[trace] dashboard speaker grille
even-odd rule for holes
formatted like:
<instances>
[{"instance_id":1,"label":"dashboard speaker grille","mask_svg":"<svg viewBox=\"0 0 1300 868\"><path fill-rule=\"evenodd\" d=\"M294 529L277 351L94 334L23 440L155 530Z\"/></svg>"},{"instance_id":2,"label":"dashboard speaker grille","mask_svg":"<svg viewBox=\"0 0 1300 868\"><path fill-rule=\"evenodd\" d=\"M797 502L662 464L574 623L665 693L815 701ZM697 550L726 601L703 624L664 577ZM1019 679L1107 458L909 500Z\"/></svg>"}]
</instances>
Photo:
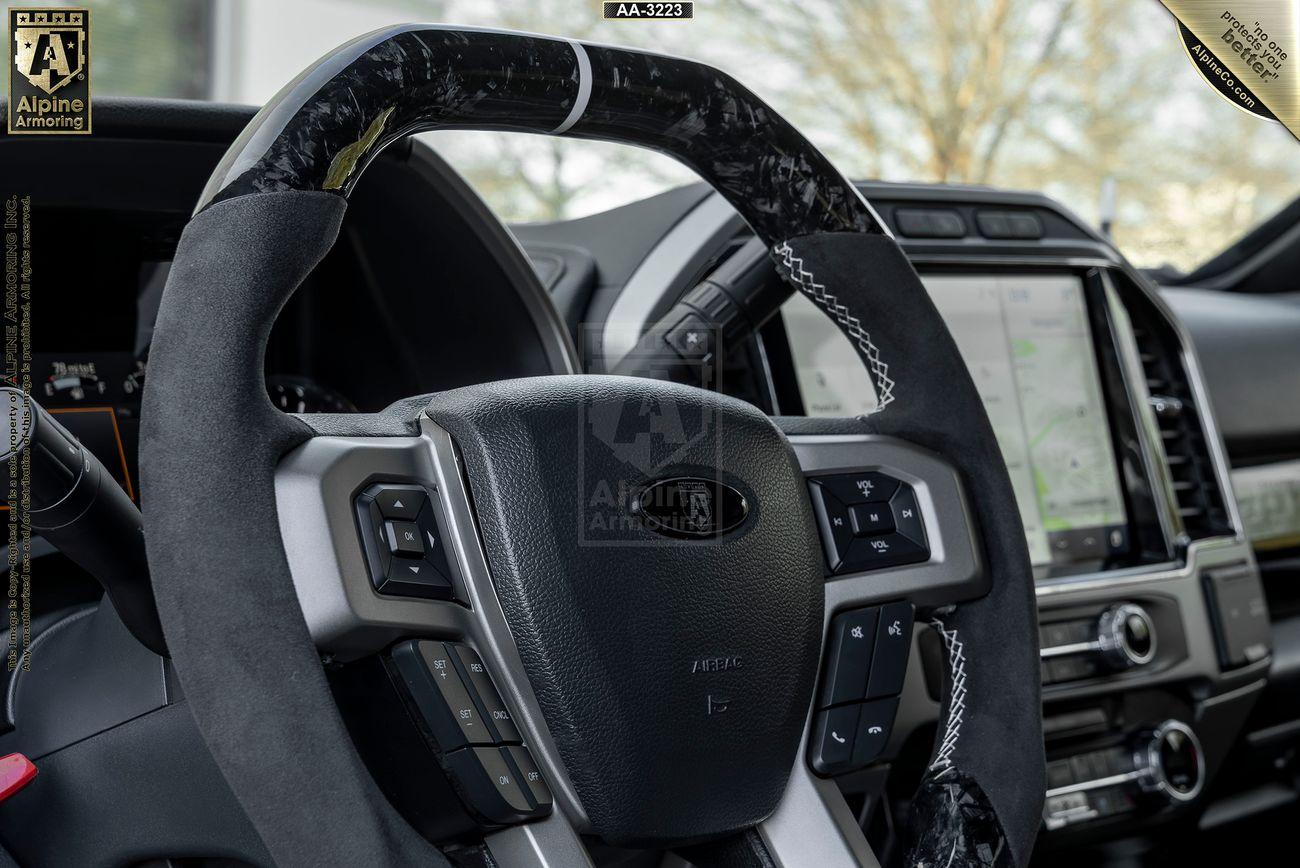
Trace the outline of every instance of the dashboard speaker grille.
<instances>
[{"instance_id":1,"label":"dashboard speaker grille","mask_svg":"<svg viewBox=\"0 0 1300 868\"><path fill-rule=\"evenodd\" d=\"M1232 527L1206 437L1199 407L1189 383L1177 335L1159 313L1143 304L1139 310L1129 310L1133 318L1134 333L1145 375L1151 410L1158 426L1169 467L1178 509L1186 534L1192 540L1233 533Z\"/></svg>"}]
</instances>

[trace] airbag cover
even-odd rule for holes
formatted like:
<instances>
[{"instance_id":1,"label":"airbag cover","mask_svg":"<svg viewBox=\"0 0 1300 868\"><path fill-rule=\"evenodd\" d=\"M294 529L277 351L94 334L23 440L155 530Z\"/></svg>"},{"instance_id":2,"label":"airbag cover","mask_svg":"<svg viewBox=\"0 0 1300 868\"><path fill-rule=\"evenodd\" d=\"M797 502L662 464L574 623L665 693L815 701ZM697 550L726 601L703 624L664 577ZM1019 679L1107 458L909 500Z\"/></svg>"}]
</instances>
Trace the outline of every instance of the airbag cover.
<instances>
[{"instance_id":1,"label":"airbag cover","mask_svg":"<svg viewBox=\"0 0 1300 868\"><path fill-rule=\"evenodd\" d=\"M462 453L496 589L545 717L595 832L611 843L646 846L699 840L754 825L775 810L793 766L815 679L824 601L820 549L801 472L786 440L764 415L748 404L697 389L642 378L561 376L488 383L437 395L426 413L450 432ZM683 477L717 480L744 496L748 509L743 521L715 538L672 538L640 526L633 503L655 481Z\"/></svg>"}]
</instances>

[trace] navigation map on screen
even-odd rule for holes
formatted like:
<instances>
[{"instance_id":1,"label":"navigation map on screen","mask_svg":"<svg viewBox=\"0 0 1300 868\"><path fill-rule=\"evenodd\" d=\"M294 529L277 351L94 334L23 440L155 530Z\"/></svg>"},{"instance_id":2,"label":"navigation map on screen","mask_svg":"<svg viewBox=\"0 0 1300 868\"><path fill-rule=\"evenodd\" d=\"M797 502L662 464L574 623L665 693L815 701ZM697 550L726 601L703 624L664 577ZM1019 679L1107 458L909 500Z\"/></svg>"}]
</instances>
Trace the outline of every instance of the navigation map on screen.
<instances>
[{"instance_id":1,"label":"navigation map on screen","mask_svg":"<svg viewBox=\"0 0 1300 868\"><path fill-rule=\"evenodd\" d=\"M1126 515L1080 279L1069 275L978 276L964 275L928 275L922 279L953 334L981 394L1009 469L1023 520L1032 562L1037 565L1094 559L1127 548ZM789 301L782 311L807 415L853 415L874 409L875 399L862 366L847 339L803 297Z\"/></svg>"}]
</instances>

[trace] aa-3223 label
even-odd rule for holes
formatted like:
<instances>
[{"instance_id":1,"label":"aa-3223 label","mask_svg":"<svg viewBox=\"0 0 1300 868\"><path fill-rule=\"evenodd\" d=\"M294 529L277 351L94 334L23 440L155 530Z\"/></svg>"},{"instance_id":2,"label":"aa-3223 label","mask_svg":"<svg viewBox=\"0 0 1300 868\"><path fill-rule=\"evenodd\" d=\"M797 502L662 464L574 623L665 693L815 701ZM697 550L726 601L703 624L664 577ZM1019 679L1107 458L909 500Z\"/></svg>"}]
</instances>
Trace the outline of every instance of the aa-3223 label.
<instances>
[{"instance_id":1,"label":"aa-3223 label","mask_svg":"<svg viewBox=\"0 0 1300 868\"><path fill-rule=\"evenodd\" d=\"M603 18L608 19L693 19L693 2L603 2Z\"/></svg>"}]
</instances>

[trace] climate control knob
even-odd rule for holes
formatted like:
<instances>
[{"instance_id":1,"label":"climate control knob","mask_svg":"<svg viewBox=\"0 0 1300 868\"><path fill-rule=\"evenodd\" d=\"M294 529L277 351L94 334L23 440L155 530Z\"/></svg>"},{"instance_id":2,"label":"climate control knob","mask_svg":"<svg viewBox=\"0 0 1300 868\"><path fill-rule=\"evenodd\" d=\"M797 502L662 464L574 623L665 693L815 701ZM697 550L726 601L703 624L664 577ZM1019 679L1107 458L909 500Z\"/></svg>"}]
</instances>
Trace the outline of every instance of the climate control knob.
<instances>
[{"instance_id":1,"label":"climate control knob","mask_svg":"<svg viewBox=\"0 0 1300 868\"><path fill-rule=\"evenodd\" d=\"M1156 633L1154 623L1148 613L1142 606L1132 603L1124 603L1107 608L1098 619L1096 647L1106 665L1117 670L1149 663L1156 655Z\"/></svg>"},{"instance_id":2,"label":"climate control knob","mask_svg":"<svg viewBox=\"0 0 1300 868\"><path fill-rule=\"evenodd\" d=\"M1201 792L1205 773L1204 756L1199 741L1189 726L1177 720L1167 720L1140 738L1134 752L1134 761L1139 783L1145 791L1164 795L1169 801L1178 803L1191 801Z\"/></svg>"}]
</instances>

